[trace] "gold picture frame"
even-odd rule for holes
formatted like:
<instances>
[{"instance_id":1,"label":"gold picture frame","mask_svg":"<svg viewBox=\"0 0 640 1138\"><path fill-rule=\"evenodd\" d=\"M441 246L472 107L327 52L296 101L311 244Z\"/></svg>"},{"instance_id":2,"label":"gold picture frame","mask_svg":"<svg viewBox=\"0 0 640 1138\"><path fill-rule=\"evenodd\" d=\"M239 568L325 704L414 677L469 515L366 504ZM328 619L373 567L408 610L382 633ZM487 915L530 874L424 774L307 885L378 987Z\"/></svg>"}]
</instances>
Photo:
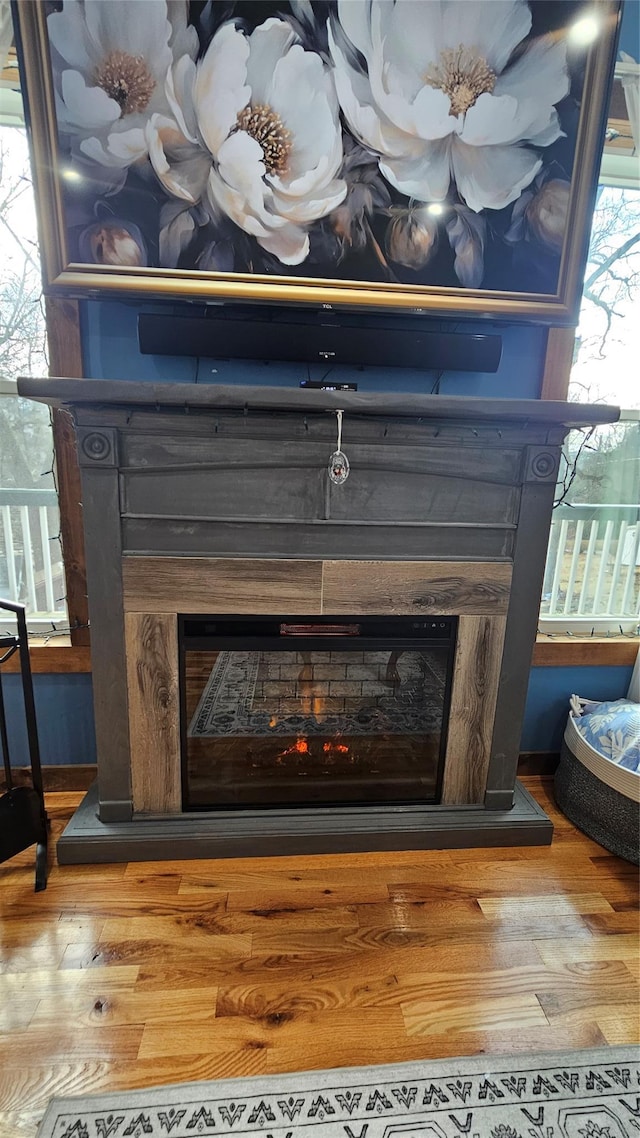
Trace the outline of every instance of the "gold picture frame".
<instances>
[{"instance_id":1,"label":"gold picture frame","mask_svg":"<svg viewBox=\"0 0 640 1138\"><path fill-rule=\"evenodd\" d=\"M307 225L312 247L317 234L327 243L343 241L329 266L337 275L322 275L324 262L316 258L311 276L303 261L290 267L254 243L264 262L256 272L248 243L254 240L232 218L224 217L226 250L235 259L241 242L244 260L228 269L218 267L210 254L224 243L209 242L206 255L194 243L193 263L159 264L157 252L137 261L130 250L146 250L146 245L162 248L157 233L146 243L139 226L126 220L71 225L68 177L76 177L67 137L61 131L56 112L61 100L54 86L65 64L51 50L47 21L54 9L44 1L15 4L18 43L31 143L45 291L50 294L81 296L127 295L131 297L292 304L417 312L439 316L485 316L563 325L576 322L588 244L588 233L596 186L621 5L620 0L598 0L588 5L576 0L571 10L577 20L595 12L599 33L579 59L578 94L567 95L571 136L563 122L563 145L572 147L571 172L557 177L558 163L540 149L540 173L506 207L470 210L452 178L442 209L458 211L447 220L432 222L424 212L435 207L406 196L382 176L385 156L368 151L361 137L349 136L347 112L341 106L337 112L343 133L343 164L336 178L346 178L345 202L352 202L353 185L345 174L349 145L370 160L371 184L364 187L371 200L378 193L381 207L362 210L360 221L368 227L364 255L355 246L363 235L356 232L355 209L346 218L335 209ZM144 195L148 193L149 215L167 207L180 210L180 199L169 196L158 206L158 182L148 162L126 171L125 186L136 180L136 209L145 217ZM457 239L465 240L465 221L471 222L469 241L475 240L483 272L479 285L461 260L466 281L451 282ZM549 216L532 212L536 196L560 187L565 233L544 229ZM99 248L97 226L106 224L116 236L116 254L128 263L113 263L115 258L81 259L78 248ZM83 210L103 208L108 218L115 218L125 190L82 201ZM351 266L365 263L366 256L378 260L384 279L364 279ZM449 95L442 58L428 80L430 91ZM444 267L439 277L436 260L420 270L414 263L431 241ZM200 220L195 203L183 228L208 233L213 222ZM280 20L285 5L265 4L261 29ZM298 26L292 14L290 41L310 50L304 39L309 30ZM543 289L535 281L546 280L540 265L554 262L547 275L555 274L556 287ZM240 23L243 5L240 1L234 34L250 36L252 32ZM557 27L542 30L546 44L561 39ZM357 65L335 46L335 55L346 69ZM440 0L397 0L397 4L440 5ZM468 54L459 57L458 66L478 67ZM533 33L511 56L521 60ZM489 69L488 95L497 78ZM96 82L96 71L84 78L88 84ZM288 129L283 135L285 151L290 146ZM196 48L189 66L197 70ZM542 0L530 0L529 8L539 7ZM474 0L480 9L491 0ZM554 8L569 6L545 5L550 14ZM387 254L390 247L400 264ZM518 288L503 285L518 280ZM163 151L160 160L170 166ZM485 226L474 235L473 226ZM237 121L247 127L248 118ZM94 192L91 181L87 195Z\"/></svg>"}]
</instances>

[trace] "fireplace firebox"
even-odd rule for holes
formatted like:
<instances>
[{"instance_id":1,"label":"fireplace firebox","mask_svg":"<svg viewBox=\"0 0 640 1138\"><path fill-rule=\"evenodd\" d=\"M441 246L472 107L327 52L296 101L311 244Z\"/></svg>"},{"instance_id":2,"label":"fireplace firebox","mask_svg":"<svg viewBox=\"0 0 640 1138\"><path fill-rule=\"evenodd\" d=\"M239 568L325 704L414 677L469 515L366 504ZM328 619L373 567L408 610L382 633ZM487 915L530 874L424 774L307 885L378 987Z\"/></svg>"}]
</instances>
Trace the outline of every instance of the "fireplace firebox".
<instances>
[{"instance_id":1,"label":"fireplace firebox","mask_svg":"<svg viewBox=\"0 0 640 1138\"><path fill-rule=\"evenodd\" d=\"M446 744L457 622L453 617L432 619L323 617L225 618L181 616L178 623L181 704L182 802L184 810L249 809L322 806L432 804L439 801Z\"/></svg>"}]
</instances>

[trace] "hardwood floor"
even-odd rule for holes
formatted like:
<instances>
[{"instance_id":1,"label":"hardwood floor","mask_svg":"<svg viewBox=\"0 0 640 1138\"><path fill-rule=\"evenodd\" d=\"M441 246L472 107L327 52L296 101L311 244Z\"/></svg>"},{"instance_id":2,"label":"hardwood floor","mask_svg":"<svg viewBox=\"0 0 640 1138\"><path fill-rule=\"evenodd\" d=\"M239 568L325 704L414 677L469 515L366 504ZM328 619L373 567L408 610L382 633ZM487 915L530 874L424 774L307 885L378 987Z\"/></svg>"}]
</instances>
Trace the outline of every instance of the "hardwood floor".
<instances>
[{"instance_id":1,"label":"hardwood floor","mask_svg":"<svg viewBox=\"0 0 640 1138\"><path fill-rule=\"evenodd\" d=\"M638 871L580 834L553 807L550 782L532 777L524 781L554 818L556 830L552 847L441 851L232 861L197 861L52 868L46 893L34 894L32 851L0 866L0 1138L32 1138L49 1096L187 1080L442 1057L452 1055L590 1046L638 1041ZM47 802L56 835L80 797L56 793Z\"/></svg>"}]
</instances>

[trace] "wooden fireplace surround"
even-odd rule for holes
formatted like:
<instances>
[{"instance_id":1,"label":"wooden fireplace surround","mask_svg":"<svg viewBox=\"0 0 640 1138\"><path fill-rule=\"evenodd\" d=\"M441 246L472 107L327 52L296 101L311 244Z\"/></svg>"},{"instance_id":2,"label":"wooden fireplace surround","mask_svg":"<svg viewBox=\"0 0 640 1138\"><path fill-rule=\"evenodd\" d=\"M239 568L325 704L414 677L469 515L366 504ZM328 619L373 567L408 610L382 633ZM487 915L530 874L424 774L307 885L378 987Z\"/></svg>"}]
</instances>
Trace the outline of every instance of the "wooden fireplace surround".
<instances>
[{"instance_id":1,"label":"wooden fireplace surround","mask_svg":"<svg viewBox=\"0 0 640 1138\"><path fill-rule=\"evenodd\" d=\"M19 393L70 409L75 420L82 477L99 780L58 845L62 861L457 845L548 842L551 824L516 782L517 757L561 444L568 428L617 419L617 409L563 403L305 391L292 389L70 380L20 380ZM179 613L222 615L454 615L459 618L441 805L427 807L309 809L182 814L177 619ZM332 486L325 468L336 443L336 408L344 409L343 446L351 462L351 476L342 487Z\"/></svg>"}]
</instances>

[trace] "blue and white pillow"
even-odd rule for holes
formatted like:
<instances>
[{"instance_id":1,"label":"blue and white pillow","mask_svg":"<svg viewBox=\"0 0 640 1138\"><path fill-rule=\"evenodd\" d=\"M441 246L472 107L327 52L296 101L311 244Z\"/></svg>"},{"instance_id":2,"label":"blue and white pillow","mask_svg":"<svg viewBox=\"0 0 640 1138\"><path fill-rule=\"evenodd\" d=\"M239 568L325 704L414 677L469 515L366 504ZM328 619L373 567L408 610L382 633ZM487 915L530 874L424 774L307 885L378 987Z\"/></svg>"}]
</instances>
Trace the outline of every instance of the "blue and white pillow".
<instances>
[{"instance_id":1,"label":"blue and white pillow","mask_svg":"<svg viewBox=\"0 0 640 1138\"><path fill-rule=\"evenodd\" d=\"M594 701L579 699L574 696L571 701L575 726L587 743L606 759L623 768L640 773L640 704L624 699L599 703Z\"/></svg>"}]
</instances>

